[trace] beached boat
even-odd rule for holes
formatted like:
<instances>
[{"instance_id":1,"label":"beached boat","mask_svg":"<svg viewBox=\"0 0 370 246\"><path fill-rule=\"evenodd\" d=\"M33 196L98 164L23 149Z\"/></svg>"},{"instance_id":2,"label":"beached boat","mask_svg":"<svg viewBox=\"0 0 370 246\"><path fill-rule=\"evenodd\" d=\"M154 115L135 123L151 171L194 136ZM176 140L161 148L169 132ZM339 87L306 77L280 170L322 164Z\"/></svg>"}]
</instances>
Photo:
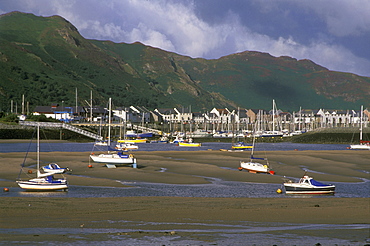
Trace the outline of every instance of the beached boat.
<instances>
[{"instance_id":1,"label":"beached boat","mask_svg":"<svg viewBox=\"0 0 370 246\"><path fill-rule=\"evenodd\" d=\"M173 141L170 143L178 144L186 141L184 139L182 136L177 135Z\"/></svg>"},{"instance_id":2,"label":"beached boat","mask_svg":"<svg viewBox=\"0 0 370 246\"><path fill-rule=\"evenodd\" d=\"M244 142L238 142L232 145L232 147L233 150L240 150L251 149L254 147L251 145L245 145Z\"/></svg>"},{"instance_id":3,"label":"beached boat","mask_svg":"<svg viewBox=\"0 0 370 246\"><path fill-rule=\"evenodd\" d=\"M361 140L359 144L356 144L350 145L350 149L365 150L370 150L370 141L367 141Z\"/></svg>"},{"instance_id":4,"label":"beached boat","mask_svg":"<svg viewBox=\"0 0 370 246\"><path fill-rule=\"evenodd\" d=\"M281 137L283 136L283 132L279 131L265 131L259 136L262 137L270 137L272 138L277 137Z\"/></svg>"},{"instance_id":5,"label":"beached boat","mask_svg":"<svg viewBox=\"0 0 370 246\"><path fill-rule=\"evenodd\" d=\"M158 141L158 143L169 143L169 140L167 136L162 136Z\"/></svg>"},{"instance_id":6,"label":"beached boat","mask_svg":"<svg viewBox=\"0 0 370 246\"><path fill-rule=\"evenodd\" d=\"M121 143L131 143L133 144L138 143L145 143L149 140L145 138L143 139L127 139L119 140L116 142Z\"/></svg>"},{"instance_id":7,"label":"beached boat","mask_svg":"<svg viewBox=\"0 0 370 246\"><path fill-rule=\"evenodd\" d=\"M363 138L363 106L361 106L360 119L360 130L359 132L360 136L360 140L359 144L354 144L350 145L350 149L366 150L370 150L370 141L364 141Z\"/></svg>"},{"instance_id":8,"label":"beached boat","mask_svg":"<svg viewBox=\"0 0 370 246\"><path fill-rule=\"evenodd\" d=\"M131 130L132 131L127 131L125 135L125 137L132 138L138 138L136 139L145 138L149 138L153 137L153 133L151 132L136 133L135 131Z\"/></svg>"},{"instance_id":9,"label":"beached boat","mask_svg":"<svg viewBox=\"0 0 370 246\"><path fill-rule=\"evenodd\" d=\"M20 188L31 191L47 191L62 190L66 191L68 188L68 183L65 177L60 178L56 178L53 176L57 173L41 173L40 170L40 155L39 126L37 126L37 167L36 178L34 178L27 180L21 180L19 174L18 180L16 181ZM20 174L21 174L22 170L21 170Z\"/></svg>"},{"instance_id":10,"label":"beached boat","mask_svg":"<svg viewBox=\"0 0 370 246\"><path fill-rule=\"evenodd\" d=\"M57 163L51 163L47 165L42 167L42 170L46 173L50 173L57 174L66 173L68 171L72 171L67 167L68 168L64 168L60 167Z\"/></svg>"},{"instance_id":11,"label":"beached boat","mask_svg":"<svg viewBox=\"0 0 370 246\"><path fill-rule=\"evenodd\" d=\"M139 148L138 145L136 145L132 143L118 143L115 148L118 150L137 150Z\"/></svg>"},{"instance_id":12,"label":"beached boat","mask_svg":"<svg viewBox=\"0 0 370 246\"><path fill-rule=\"evenodd\" d=\"M208 138L213 136L213 134L211 132L203 130L197 130L192 132L188 132L187 131L186 136L193 138Z\"/></svg>"},{"instance_id":13,"label":"beached boat","mask_svg":"<svg viewBox=\"0 0 370 246\"><path fill-rule=\"evenodd\" d=\"M133 167L136 167L136 158L131 154L125 154L121 151L118 151L115 149L110 148L110 140L111 112L112 112L111 107L111 98L109 98L109 104L108 135L108 141L107 152L105 153L98 154L92 153L91 152L90 157L94 162L101 163L105 163L108 168L114 168L118 165L124 165L133 164ZM123 143L121 142L125 140L118 140L119 143Z\"/></svg>"},{"instance_id":14,"label":"beached boat","mask_svg":"<svg viewBox=\"0 0 370 246\"><path fill-rule=\"evenodd\" d=\"M179 141L178 146L183 147L200 147L201 145L201 143L184 142L180 142Z\"/></svg>"},{"instance_id":15,"label":"beached boat","mask_svg":"<svg viewBox=\"0 0 370 246\"><path fill-rule=\"evenodd\" d=\"M27 181L22 181L18 180L17 183L18 184L20 188L31 191L49 191L62 190L67 191L68 187L68 183L66 179L64 178L54 178L53 174L41 174L40 171L37 171L37 177L29 180Z\"/></svg>"},{"instance_id":16,"label":"beached boat","mask_svg":"<svg viewBox=\"0 0 370 246\"><path fill-rule=\"evenodd\" d=\"M96 141L94 144L94 145L99 146L108 146L108 141Z\"/></svg>"},{"instance_id":17,"label":"beached boat","mask_svg":"<svg viewBox=\"0 0 370 246\"><path fill-rule=\"evenodd\" d=\"M253 156L254 154L255 141L256 137L254 137L253 140L252 149L249 161L240 161L240 165L238 169L241 171L244 170L246 170L252 173L264 173L273 175L276 173L270 169L270 166L267 158L258 158ZM254 161L255 160L262 160L266 163L262 163Z\"/></svg>"},{"instance_id":18,"label":"beached boat","mask_svg":"<svg viewBox=\"0 0 370 246\"><path fill-rule=\"evenodd\" d=\"M264 158L256 158L252 156L251 157L250 161L246 162L241 161L240 164L239 170L241 171L244 169L252 173L265 173L273 175L276 173L274 171L270 170L268 162L265 164L263 164L259 162L254 162L253 159L267 160Z\"/></svg>"},{"instance_id":19,"label":"beached boat","mask_svg":"<svg viewBox=\"0 0 370 246\"><path fill-rule=\"evenodd\" d=\"M290 180L289 180L283 183L285 190L286 194L313 194L311 195L318 194L334 194L335 192L335 185L328 184L324 184L315 180L311 177L304 175L298 182L294 182Z\"/></svg>"},{"instance_id":20,"label":"beached boat","mask_svg":"<svg viewBox=\"0 0 370 246\"><path fill-rule=\"evenodd\" d=\"M116 153L110 153L95 155L93 152L90 156L90 157L94 162L101 163L115 164L120 165L124 164L124 165L128 164L132 164L136 163L136 158L131 154L124 154L124 153L120 151Z\"/></svg>"},{"instance_id":21,"label":"beached boat","mask_svg":"<svg viewBox=\"0 0 370 246\"><path fill-rule=\"evenodd\" d=\"M276 130L275 127L275 117L277 113L275 100L273 100L272 118L272 130L270 131L265 131L259 136L262 137L272 137L270 138L278 137L282 137L284 135L282 131L280 130Z\"/></svg>"}]
</instances>

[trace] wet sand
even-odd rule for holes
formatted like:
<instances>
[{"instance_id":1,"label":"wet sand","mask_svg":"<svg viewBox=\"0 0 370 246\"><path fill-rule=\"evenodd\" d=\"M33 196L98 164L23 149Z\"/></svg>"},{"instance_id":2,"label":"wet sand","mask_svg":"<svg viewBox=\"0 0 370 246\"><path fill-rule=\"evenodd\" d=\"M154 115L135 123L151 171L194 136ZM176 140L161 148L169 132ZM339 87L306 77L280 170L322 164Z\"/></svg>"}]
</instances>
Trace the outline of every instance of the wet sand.
<instances>
[{"instance_id":1,"label":"wet sand","mask_svg":"<svg viewBox=\"0 0 370 246\"><path fill-rule=\"evenodd\" d=\"M18 229L23 228L56 228L62 231L66 228L75 229L77 234L73 236L64 233L42 233L41 231L30 234L25 233L0 233L2 241L13 242L18 240L32 242L79 242L79 236L85 240L104 242L112 239L112 234L118 240L137 240L149 237L155 239L166 237L163 241L175 245L185 239L191 242L200 242L204 245L223 245L219 230L227 232L230 228L244 224L262 223L264 226L276 223L339 225L368 224L370 216L370 198L346 198L326 197L304 198L288 198L284 196L276 199L266 198L219 198L149 197L82 198L18 197L4 196L0 200L1 217L0 228ZM135 152L138 162L138 168L124 167L109 169L100 164L89 162L89 153L61 152L42 153L42 162L56 161L59 165L73 169L72 175L67 175L70 184L87 186L126 187L116 180L129 182L133 181L175 184L204 184L209 182L206 177L217 178L231 181L265 183L282 183L282 176L301 177L306 169L313 171L307 173L319 181L348 182L360 182L364 179L369 179L370 165L370 151L342 150L344 151L276 151L256 153L260 156L268 155L272 168L277 175L254 174L237 170L240 160L245 160L246 153L240 152L206 151ZM289 229L260 232L269 236L287 233L298 237L326 237L352 241L354 245L364 245L369 237L369 227L343 231L334 227L323 231L318 228L309 230ZM25 153L0 153L0 187L8 187L11 194ZM35 153L30 153L26 162L29 168L24 169L35 171ZM108 228L112 232L98 233L85 233L88 229ZM260 234L244 232L240 233L249 236ZM88 168L91 163L94 168Z\"/></svg>"}]
</instances>

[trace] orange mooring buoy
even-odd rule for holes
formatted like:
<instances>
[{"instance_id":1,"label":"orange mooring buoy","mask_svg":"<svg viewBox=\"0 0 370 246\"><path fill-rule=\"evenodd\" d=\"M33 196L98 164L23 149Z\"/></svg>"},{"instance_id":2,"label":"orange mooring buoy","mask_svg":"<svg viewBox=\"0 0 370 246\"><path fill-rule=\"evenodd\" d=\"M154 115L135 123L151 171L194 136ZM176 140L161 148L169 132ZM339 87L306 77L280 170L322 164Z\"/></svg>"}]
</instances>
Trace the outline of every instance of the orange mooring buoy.
<instances>
[{"instance_id":1,"label":"orange mooring buoy","mask_svg":"<svg viewBox=\"0 0 370 246\"><path fill-rule=\"evenodd\" d=\"M93 166L90 164L89 163L88 168L92 168Z\"/></svg>"},{"instance_id":2,"label":"orange mooring buoy","mask_svg":"<svg viewBox=\"0 0 370 246\"><path fill-rule=\"evenodd\" d=\"M7 188L3 188L4 193L5 192L9 192L9 189Z\"/></svg>"},{"instance_id":3,"label":"orange mooring buoy","mask_svg":"<svg viewBox=\"0 0 370 246\"><path fill-rule=\"evenodd\" d=\"M28 174L32 174L32 170L28 170Z\"/></svg>"}]
</instances>

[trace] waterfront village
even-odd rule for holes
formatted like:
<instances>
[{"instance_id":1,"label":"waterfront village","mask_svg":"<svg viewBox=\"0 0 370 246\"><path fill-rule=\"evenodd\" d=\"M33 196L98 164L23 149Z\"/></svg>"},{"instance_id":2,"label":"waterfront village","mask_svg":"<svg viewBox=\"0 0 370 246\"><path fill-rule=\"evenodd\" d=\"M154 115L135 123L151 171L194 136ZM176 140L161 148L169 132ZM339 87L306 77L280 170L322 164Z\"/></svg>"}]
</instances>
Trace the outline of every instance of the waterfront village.
<instances>
[{"instance_id":1,"label":"waterfront village","mask_svg":"<svg viewBox=\"0 0 370 246\"><path fill-rule=\"evenodd\" d=\"M361 123L365 128L369 125L370 113L367 109L351 110L301 109L297 112L284 112L276 108L274 103L270 111L259 109L230 109L226 108L222 109L214 108L209 111L201 113L191 111L191 107L171 108L159 108L152 110L140 106L121 107L111 108L110 123L114 126L121 126L124 124L129 129L135 129L141 132L152 132L158 135L165 133L169 133L186 132L188 137L232 137L236 135L244 137L250 135L252 131L256 134L258 133L262 136L290 136L320 128L347 127L359 127ZM108 124L109 108L95 106L91 107L75 106L66 106L58 104L54 104L49 106L36 106L32 113L34 115L42 115L68 123L76 126L91 125L104 125Z\"/></svg>"}]
</instances>

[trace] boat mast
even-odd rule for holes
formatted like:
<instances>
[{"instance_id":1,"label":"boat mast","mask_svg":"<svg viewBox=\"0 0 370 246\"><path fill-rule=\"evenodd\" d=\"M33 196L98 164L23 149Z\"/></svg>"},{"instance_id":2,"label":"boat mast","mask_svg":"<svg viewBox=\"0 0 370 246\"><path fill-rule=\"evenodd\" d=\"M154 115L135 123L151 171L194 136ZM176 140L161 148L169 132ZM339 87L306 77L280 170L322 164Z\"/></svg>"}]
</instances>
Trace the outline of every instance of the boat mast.
<instances>
[{"instance_id":1,"label":"boat mast","mask_svg":"<svg viewBox=\"0 0 370 246\"><path fill-rule=\"evenodd\" d=\"M75 114L77 118L79 116L77 108L78 108L78 90L76 86L75 91L75 98L76 96L75 101L76 101L75 104L76 102L75 109Z\"/></svg>"},{"instance_id":2,"label":"boat mast","mask_svg":"<svg viewBox=\"0 0 370 246\"><path fill-rule=\"evenodd\" d=\"M39 131L40 127L38 123L37 125L37 177L38 177L40 172L39 170L40 166L39 168L40 160L40 136Z\"/></svg>"},{"instance_id":3,"label":"boat mast","mask_svg":"<svg viewBox=\"0 0 370 246\"><path fill-rule=\"evenodd\" d=\"M302 107L300 107L299 116L299 129L297 130L301 131L301 123L302 117L301 119L302 111Z\"/></svg>"},{"instance_id":4,"label":"boat mast","mask_svg":"<svg viewBox=\"0 0 370 246\"><path fill-rule=\"evenodd\" d=\"M272 130L274 133L275 129L275 101L273 98L273 113L272 111L273 115L272 120L273 121L272 124Z\"/></svg>"},{"instance_id":5,"label":"boat mast","mask_svg":"<svg viewBox=\"0 0 370 246\"><path fill-rule=\"evenodd\" d=\"M92 95L92 91L91 89L90 98L90 115L91 119L90 117L90 123L94 122L93 121L93 109L92 102L93 100Z\"/></svg>"},{"instance_id":6,"label":"boat mast","mask_svg":"<svg viewBox=\"0 0 370 246\"><path fill-rule=\"evenodd\" d=\"M111 136L110 138L111 134L111 98L109 98L109 107L108 112L109 110L108 121L108 146L110 146L111 140Z\"/></svg>"},{"instance_id":7,"label":"boat mast","mask_svg":"<svg viewBox=\"0 0 370 246\"><path fill-rule=\"evenodd\" d=\"M363 105L361 106L360 119L360 141L362 140L363 134Z\"/></svg>"},{"instance_id":8,"label":"boat mast","mask_svg":"<svg viewBox=\"0 0 370 246\"><path fill-rule=\"evenodd\" d=\"M23 93L22 98L22 115L26 114L25 113L25 97Z\"/></svg>"},{"instance_id":9,"label":"boat mast","mask_svg":"<svg viewBox=\"0 0 370 246\"><path fill-rule=\"evenodd\" d=\"M253 158L254 151L255 145L256 133L257 123L259 122L257 122L254 124L253 135L252 148L250 158L250 162L252 162Z\"/></svg>"}]
</instances>

